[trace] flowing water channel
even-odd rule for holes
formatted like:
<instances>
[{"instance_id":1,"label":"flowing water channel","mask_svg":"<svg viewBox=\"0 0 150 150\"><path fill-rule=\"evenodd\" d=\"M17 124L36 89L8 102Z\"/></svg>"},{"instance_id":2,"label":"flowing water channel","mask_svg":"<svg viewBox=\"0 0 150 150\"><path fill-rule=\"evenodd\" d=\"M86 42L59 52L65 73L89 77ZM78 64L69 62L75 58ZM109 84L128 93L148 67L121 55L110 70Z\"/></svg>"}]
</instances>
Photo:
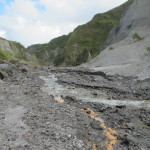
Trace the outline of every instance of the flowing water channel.
<instances>
[{"instance_id":1,"label":"flowing water channel","mask_svg":"<svg viewBox=\"0 0 150 150\"><path fill-rule=\"evenodd\" d=\"M72 86L64 86L58 83L57 80L58 80L56 76L53 74L49 74L49 76L48 77L40 76L40 80L41 79L45 81L45 85L42 88L42 90L50 95L52 95L58 99L60 98L58 97L64 96L62 97L68 96L72 96L77 98L75 99L81 100L85 102L93 102L102 103L106 105L112 105L110 106L120 105L124 105L130 107L135 107L150 108L150 102L148 101L142 100L144 101L130 100L113 100L104 99L100 97L95 97L93 94L92 95L90 90L82 88L76 88Z\"/></svg>"},{"instance_id":2,"label":"flowing water channel","mask_svg":"<svg viewBox=\"0 0 150 150\"><path fill-rule=\"evenodd\" d=\"M150 104L148 101L144 101L126 100L113 100L103 99L100 97L95 97L93 94L92 95L90 90L82 88L78 88L68 85L69 86L64 86L58 83L57 80L58 80L56 76L53 74L49 74L49 76L48 77L40 76L40 80L41 79L45 81L45 85L41 89L49 95L53 95L56 101L57 101L63 104L64 100L62 97L68 96L72 96L77 98L76 99L86 102L91 102L102 103L106 105L112 105L110 106L120 105L124 105L132 108L135 107L150 108ZM117 136L116 138L115 133L117 133L117 131L108 127L107 126L101 118L97 117L97 114L90 109L88 108L84 108L83 111L90 117L98 122L103 129L104 130L103 134L107 137L108 140L106 142L106 149L109 150L114 150L114 147L118 141ZM97 150L97 147L95 143L92 144L93 150Z\"/></svg>"}]
</instances>

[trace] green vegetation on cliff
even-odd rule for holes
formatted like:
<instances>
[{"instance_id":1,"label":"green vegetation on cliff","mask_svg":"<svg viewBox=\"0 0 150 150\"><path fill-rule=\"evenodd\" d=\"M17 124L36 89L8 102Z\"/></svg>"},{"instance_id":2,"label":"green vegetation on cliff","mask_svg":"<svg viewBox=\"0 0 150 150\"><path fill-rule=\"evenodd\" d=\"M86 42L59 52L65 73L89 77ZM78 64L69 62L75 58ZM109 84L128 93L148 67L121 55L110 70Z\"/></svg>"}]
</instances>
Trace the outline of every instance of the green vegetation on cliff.
<instances>
[{"instance_id":1,"label":"green vegetation on cliff","mask_svg":"<svg viewBox=\"0 0 150 150\"><path fill-rule=\"evenodd\" d=\"M37 64L36 57L30 54L25 47L21 44L17 42L11 41L5 39L0 37L0 63L4 61L5 60L16 60L12 62L16 62L30 64L35 64L33 65Z\"/></svg>"},{"instance_id":2,"label":"green vegetation on cliff","mask_svg":"<svg viewBox=\"0 0 150 150\"><path fill-rule=\"evenodd\" d=\"M49 42L50 43L44 44L39 44L33 45L28 48L31 52L35 53L37 57L41 60L41 63L46 63L53 62L54 65L59 66L62 64L69 65L78 65L87 61L89 56L93 56L91 57L93 58L99 54L101 49L102 49L108 37L110 30L119 23L120 18L122 14L125 10L129 3L130 2L126 2L126 3L109 11L108 12L95 15L91 21L83 25L78 26L73 32L67 35L64 35L54 39ZM86 52L86 58L83 57Z\"/></svg>"},{"instance_id":3,"label":"green vegetation on cliff","mask_svg":"<svg viewBox=\"0 0 150 150\"><path fill-rule=\"evenodd\" d=\"M0 49L0 61L5 60L14 60L15 58L15 57L11 55L8 51L5 51Z\"/></svg>"},{"instance_id":4,"label":"green vegetation on cliff","mask_svg":"<svg viewBox=\"0 0 150 150\"><path fill-rule=\"evenodd\" d=\"M18 42L11 41L11 45L13 48L13 44L18 50L20 52L16 54L16 57L23 59L26 59L26 49L23 45Z\"/></svg>"},{"instance_id":5,"label":"green vegetation on cliff","mask_svg":"<svg viewBox=\"0 0 150 150\"><path fill-rule=\"evenodd\" d=\"M19 62L19 63L33 65L35 66L40 65L36 62L27 61L23 59L19 59L13 56L10 52L3 50L0 49L0 63L5 60L12 60L10 61L15 60L15 62Z\"/></svg>"},{"instance_id":6,"label":"green vegetation on cliff","mask_svg":"<svg viewBox=\"0 0 150 150\"><path fill-rule=\"evenodd\" d=\"M67 42L71 35L71 33L68 35L64 35L59 37L52 40L48 43L42 44L36 44L32 46L29 46L28 49L30 52L34 53L39 60L41 64L46 64L52 62L57 66L61 64L64 60L64 58L62 62L62 58L61 56L61 60L59 60L60 56L63 52Z\"/></svg>"},{"instance_id":7,"label":"green vegetation on cliff","mask_svg":"<svg viewBox=\"0 0 150 150\"><path fill-rule=\"evenodd\" d=\"M127 3L118 7L107 12L102 14L98 14L94 16L92 20L86 24L79 26L75 29L67 43L65 51L66 52L67 62L69 64L75 64L75 66L78 62L76 61L79 55L80 56L85 48L86 49L90 52L90 53L92 57L94 57L98 55L100 51L100 49L102 49L108 37L110 30L119 23L120 18L123 11L125 10ZM72 57L72 55L74 56L76 57Z\"/></svg>"}]
</instances>

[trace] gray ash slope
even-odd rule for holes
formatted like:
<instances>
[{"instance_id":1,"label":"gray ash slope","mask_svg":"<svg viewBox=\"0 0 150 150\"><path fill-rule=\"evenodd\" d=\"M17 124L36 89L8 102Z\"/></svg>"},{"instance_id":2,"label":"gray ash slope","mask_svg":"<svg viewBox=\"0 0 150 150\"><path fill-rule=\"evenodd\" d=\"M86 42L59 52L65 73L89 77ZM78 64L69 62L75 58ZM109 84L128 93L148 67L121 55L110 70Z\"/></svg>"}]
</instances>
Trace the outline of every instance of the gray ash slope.
<instances>
[{"instance_id":1,"label":"gray ash slope","mask_svg":"<svg viewBox=\"0 0 150 150\"><path fill-rule=\"evenodd\" d=\"M150 25L150 1L148 0L139 1L141 0L131 0L132 5L130 5L130 6L122 16L122 17L120 21L119 25L116 26L111 32L109 38L107 42L107 45L118 42L118 41L122 40L128 36L132 30L133 30L138 27L142 27L146 25Z\"/></svg>"},{"instance_id":2,"label":"gray ash slope","mask_svg":"<svg viewBox=\"0 0 150 150\"><path fill-rule=\"evenodd\" d=\"M128 76L135 77L141 80L145 80L149 78L150 76L150 49L149 51L150 43L150 1L148 0L134 0L133 2L123 15L118 26L113 29L110 33L109 37L106 44L107 46L100 54L99 56L92 60L87 64L81 66L96 70L97 71L102 71L106 73L108 75L118 75L126 77Z\"/></svg>"}]
</instances>

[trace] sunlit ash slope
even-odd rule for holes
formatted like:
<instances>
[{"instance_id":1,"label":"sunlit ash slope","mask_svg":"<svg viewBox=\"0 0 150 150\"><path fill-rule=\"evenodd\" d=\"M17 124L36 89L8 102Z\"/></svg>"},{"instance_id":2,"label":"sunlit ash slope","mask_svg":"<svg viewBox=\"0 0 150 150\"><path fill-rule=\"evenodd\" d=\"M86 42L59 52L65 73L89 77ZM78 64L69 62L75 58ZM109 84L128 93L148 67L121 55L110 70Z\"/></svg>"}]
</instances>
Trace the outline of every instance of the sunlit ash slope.
<instances>
[{"instance_id":1,"label":"sunlit ash slope","mask_svg":"<svg viewBox=\"0 0 150 150\"><path fill-rule=\"evenodd\" d=\"M56 66L65 66L78 65L84 63L98 55L100 51L103 47L108 37L110 30L119 23L120 18L125 9L126 9L131 2L132 1L129 1L124 4L105 13L95 15L92 20L87 23L83 25L81 25L76 28L75 28L73 32L68 34L68 35L61 36L52 40L48 43L43 44L39 44L33 45L28 47L28 51L29 50L35 54L39 59L42 64L48 64Z\"/></svg>"},{"instance_id":2,"label":"sunlit ash slope","mask_svg":"<svg viewBox=\"0 0 150 150\"><path fill-rule=\"evenodd\" d=\"M113 29L110 33L109 37L106 44L106 49L101 52L99 56L98 56L89 63L84 65L84 66L92 68L92 69L105 72L106 74L113 75L129 76L136 77L143 80L149 78L150 78L150 1L148 0L134 0L130 7L128 9L122 17L118 26Z\"/></svg>"}]
</instances>

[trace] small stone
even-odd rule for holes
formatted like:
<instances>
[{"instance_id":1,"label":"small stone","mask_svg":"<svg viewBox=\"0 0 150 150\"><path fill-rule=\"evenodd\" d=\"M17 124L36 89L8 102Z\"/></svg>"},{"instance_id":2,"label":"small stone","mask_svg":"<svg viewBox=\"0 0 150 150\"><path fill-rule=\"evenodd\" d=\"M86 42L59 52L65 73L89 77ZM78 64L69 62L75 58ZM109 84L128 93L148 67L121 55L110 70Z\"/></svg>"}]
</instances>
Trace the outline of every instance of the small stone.
<instances>
[{"instance_id":1,"label":"small stone","mask_svg":"<svg viewBox=\"0 0 150 150\"><path fill-rule=\"evenodd\" d=\"M91 114L91 111L90 110L86 110L84 111L88 114Z\"/></svg>"},{"instance_id":2,"label":"small stone","mask_svg":"<svg viewBox=\"0 0 150 150\"><path fill-rule=\"evenodd\" d=\"M135 129L135 124L133 123L127 123L127 125L128 129L132 129L131 130Z\"/></svg>"},{"instance_id":3,"label":"small stone","mask_svg":"<svg viewBox=\"0 0 150 150\"><path fill-rule=\"evenodd\" d=\"M69 133L68 138L71 138L71 134L70 135Z\"/></svg>"},{"instance_id":4,"label":"small stone","mask_svg":"<svg viewBox=\"0 0 150 150\"><path fill-rule=\"evenodd\" d=\"M126 108L126 106L124 105L116 105L116 108L121 109Z\"/></svg>"},{"instance_id":5,"label":"small stone","mask_svg":"<svg viewBox=\"0 0 150 150\"><path fill-rule=\"evenodd\" d=\"M99 130L103 130L103 129L98 122L94 121L95 122L91 122L90 124L93 129Z\"/></svg>"}]
</instances>

